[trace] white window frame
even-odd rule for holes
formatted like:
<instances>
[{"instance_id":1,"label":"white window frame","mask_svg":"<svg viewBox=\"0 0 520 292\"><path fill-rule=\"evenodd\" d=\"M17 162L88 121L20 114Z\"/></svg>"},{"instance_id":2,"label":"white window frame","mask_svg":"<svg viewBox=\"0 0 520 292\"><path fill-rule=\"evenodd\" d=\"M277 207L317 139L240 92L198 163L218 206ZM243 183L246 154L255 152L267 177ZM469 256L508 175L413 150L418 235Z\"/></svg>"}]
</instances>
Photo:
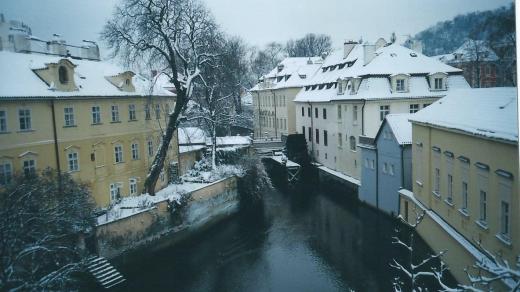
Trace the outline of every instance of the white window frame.
<instances>
[{"instance_id":1,"label":"white window frame","mask_svg":"<svg viewBox=\"0 0 520 292\"><path fill-rule=\"evenodd\" d=\"M13 169L12 162L8 161L2 161L4 162L0 163L0 185L5 185L9 184L12 180L13 173Z\"/></svg>"},{"instance_id":2,"label":"white window frame","mask_svg":"<svg viewBox=\"0 0 520 292\"><path fill-rule=\"evenodd\" d=\"M159 120L161 115L161 111L160 104L155 104L155 114L156 120Z\"/></svg>"},{"instance_id":3,"label":"white window frame","mask_svg":"<svg viewBox=\"0 0 520 292\"><path fill-rule=\"evenodd\" d=\"M342 119L342 114L341 105L337 105L337 116L338 120Z\"/></svg>"},{"instance_id":4,"label":"white window frame","mask_svg":"<svg viewBox=\"0 0 520 292\"><path fill-rule=\"evenodd\" d=\"M111 120L113 123L120 122L119 109L118 105L111 105Z\"/></svg>"},{"instance_id":5,"label":"white window frame","mask_svg":"<svg viewBox=\"0 0 520 292\"><path fill-rule=\"evenodd\" d=\"M118 183L111 183L109 187L110 201L112 203L117 201L122 196L121 193L122 183L116 182Z\"/></svg>"},{"instance_id":6,"label":"white window frame","mask_svg":"<svg viewBox=\"0 0 520 292\"><path fill-rule=\"evenodd\" d=\"M342 133L338 133L338 147L340 147L341 149L342 145Z\"/></svg>"},{"instance_id":7,"label":"white window frame","mask_svg":"<svg viewBox=\"0 0 520 292\"><path fill-rule=\"evenodd\" d=\"M434 170L434 188L433 192L438 196L440 196L440 177L441 179L440 173L440 169L439 167L435 167Z\"/></svg>"},{"instance_id":8,"label":"white window frame","mask_svg":"<svg viewBox=\"0 0 520 292\"><path fill-rule=\"evenodd\" d=\"M64 126L67 127L71 127L75 126L75 121L74 108L71 106L67 106L69 107L64 107Z\"/></svg>"},{"instance_id":9,"label":"white window frame","mask_svg":"<svg viewBox=\"0 0 520 292\"><path fill-rule=\"evenodd\" d=\"M137 121L136 109L136 105L134 104L130 104L128 105L129 115L129 120L132 121Z\"/></svg>"},{"instance_id":10,"label":"white window frame","mask_svg":"<svg viewBox=\"0 0 520 292\"><path fill-rule=\"evenodd\" d=\"M396 81L396 91L398 92L402 92L406 91L405 85L406 87L405 80L406 79L401 78L397 78Z\"/></svg>"},{"instance_id":11,"label":"white window frame","mask_svg":"<svg viewBox=\"0 0 520 292\"><path fill-rule=\"evenodd\" d=\"M487 213L487 205L488 195L486 190L479 189L479 222L485 224L486 224L488 218Z\"/></svg>"},{"instance_id":12,"label":"white window frame","mask_svg":"<svg viewBox=\"0 0 520 292\"><path fill-rule=\"evenodd\" d=\"M356 144L357 142L355 136L351 136L349 137L350 149L351 151L356 152Z\"/></svg>"},{"instance_id":13,"label":"white window frame","mask_svg":"<svg viewBox=\"0 0 520 292\"><path fill-rule=\"evenodd\" d=\"M92 124L101 124L101 110L100 106L95 105L91 107L91 112Z\"/></svg>"},{"instance_id":14,"label":"white window frame","mask_svg":"<svg viewBox=\"0 0 520 292\"><path fill-rule=\"evenodd\" d=\"M31 109L25 108L20 108L19 110L18 108L19 127L20 131L31 131L32 129L32 120ZM24 127L22 127L22 118L23 120Z\"/></svg>"},{"instance_id":15,"label":"white window frame","mask_svg":"<svg viewBox=\"0 0 520 292\"><path fill-rule=\"evenodd\" d=\"M506 201L502 200L500 202L500 235L504 237L509 238L511 233L511 212L510 203ZM506 209L503 208L506 207Z\"/></svg>"},{"instance_id":16,"label":"white window frame","mask_svg":"<svg viewBox=\"0 0 520 292\"><path fill-rule=\"evenodd\" d=\"M68 171L71 172L76 172L80 170L79 167L79 153L76 151L70 151L67 153Z\"/></svg>"},{"instance_id":17,"label":"white window frame","mask_svg":"<svg viewBox=\"0 0 520 292\"><path fill-rule=\"evenodd\" d=\"M131 144L131 148L132 160L138 160L140 159L139 154L139 144L136 142L135 142Z\"/></svg>"},{"instance_id":18,"label":"white window frame","mask_svg":"<svg viewBox=\"0 0 520 292\"><path fill-rule=\"evenodd\" d=\"M137 195L137 179L135 178L130 178L129 181L129 189L130 195Z\"/></svg>"},{"instance_id":19,"label":"white window frame","mask_svg":"<svg viewBox=\"0 0 520 292\"><path fill-rule=\"evenodd\" d=\"M444 88L444 78L440 77L436 77L435 79L434 77L434 89L437 90L443 90Z\"/></svg>"},{"instance_id":20,"label":"white window frame","mask_svg":"<svg viewBox=\"0 0 520 292\"><path fill-rule=\"evenodd\" d=\"M418 104L410 104L409 107L409 112L411 113L415 113L419 111L419 109L420 105Z\"/></svg>"},{"instance_id":21,"label":"white window frame","mask_svg":"<svg viewBox=\"0 0 520 292\"><path fill-rule=\"evenodd\" d=\"M386 115L390 114L390 105L381 105L380 108L380 120L381 122L385 119Z\"/></svg>"},{"instance_id":22,"label":"white window frame","mask_svg":"<svg viewBox=\"0 0 520 292\"><path fill-rule=\"evenodd\" d=\"M461 210L463 210L467 215L468 211L468 189L469 187L467 181L462 181L461 186L461 195L462 203Z\"/></svg>"},{"instance_id":23,"label":"white window frame","mask_svg":"<svg viewBox=\"0 0 520 292\"><path fill-rule=\"evenodd\" d=\"M3 109L0 109L0 133L6 133L7 131L8 126L7 121L7 111Z\"/></svg>"},{"instance_id":24,"label":"white window frame","mask_svg":"<svg viewBox=\"0 0 520 292\"><path fill-rule=\"evenodd\" d=\"M36 160L34 159L26 159L22 161L22 167L24 174L25 175L27 176L32 174L32 175L36 174Z\"/></svg>"},{"instance_id":25,"label":"white window frame","mask_svg":"<svg viewBox=\"0 0 520 292\"><path fill-rule=\"evenodd\" d=\"M116 144L114 147L114 160L116 164L118 163L122 163L124 162L123 157L123 146L120 144Z\"/></svg>"},{"instance_id":26,"label":"white window frame","mask_svg":"<svg viewBox=\"0 0 520 292\"><path fill-rule=\"evenodd\" d=\"M153 147L153 140L149 139L147 142L148 151L148 155L149 157L153 156L154 152Z\"/></svg>"},{"instance_id":27,"label":"white window frame","mask_svg":"<svg viewBox=\"0 0 520 292\"><path fill-rule=\"evenodd\" d=\"M353 122L356 123L358 119L358 107L359 106L355 105L353 107Z\"/></svg>"}]
</instances>

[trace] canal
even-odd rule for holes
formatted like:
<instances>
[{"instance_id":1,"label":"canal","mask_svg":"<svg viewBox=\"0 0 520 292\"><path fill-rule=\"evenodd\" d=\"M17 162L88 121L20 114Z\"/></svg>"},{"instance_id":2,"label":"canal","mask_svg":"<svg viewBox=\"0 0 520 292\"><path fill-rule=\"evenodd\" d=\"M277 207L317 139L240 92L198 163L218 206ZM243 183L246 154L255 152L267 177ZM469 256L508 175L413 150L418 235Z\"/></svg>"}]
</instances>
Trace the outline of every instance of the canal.
<instances>
[{"instance_id":1,"label":"canal","mask_svg":"<svg viewBox=\"0 0 520 292\"><path fill-rule=\"evenodd\" d=\"M352 291L392 291L392 280L400 273L388 266L394 257L404 264L408 258L406 253L391 242L396 233L396 229L400 229L401 237L405 238L406 229L400 228L396 220L358 202L354 195L340 191L317 189L311 185L286 193L275 190L266 193L263 202L258 206L247 209L180 244L168 247L137 257L127 258L120 265L121 272L129 279L122 289L126 291ZM417 260L427 255L428 249L419 239L416 248Z\"/></svg>"}]
</instances>

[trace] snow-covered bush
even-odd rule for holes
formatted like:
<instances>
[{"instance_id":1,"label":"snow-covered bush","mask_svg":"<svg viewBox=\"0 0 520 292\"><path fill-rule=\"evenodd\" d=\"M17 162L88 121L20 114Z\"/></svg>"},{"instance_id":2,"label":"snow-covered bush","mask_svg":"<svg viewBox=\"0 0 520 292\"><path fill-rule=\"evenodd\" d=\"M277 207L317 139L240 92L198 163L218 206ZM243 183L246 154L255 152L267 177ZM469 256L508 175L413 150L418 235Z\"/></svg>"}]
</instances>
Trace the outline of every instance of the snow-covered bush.
<instances>
[{"instance_id":1,"label":"snow-covered bush","mask_svg":"<svg viewBox=\"0 0 520 292\"><path fill-rule=\"evenodd\" d=\"M40 174L29 177L16 177L11 184L0 190L0 248L1 252L0 263L0 290L22 290L26 291L39 290L53 290L58 291L76 289L73 274L83 269L83 253L77 246L78 234L91 232L94 225L93 214L93 205L87 186L74 182L68 175L63 174L60 181L55 171L46 170Z\"/></svg>"}]
</instances>

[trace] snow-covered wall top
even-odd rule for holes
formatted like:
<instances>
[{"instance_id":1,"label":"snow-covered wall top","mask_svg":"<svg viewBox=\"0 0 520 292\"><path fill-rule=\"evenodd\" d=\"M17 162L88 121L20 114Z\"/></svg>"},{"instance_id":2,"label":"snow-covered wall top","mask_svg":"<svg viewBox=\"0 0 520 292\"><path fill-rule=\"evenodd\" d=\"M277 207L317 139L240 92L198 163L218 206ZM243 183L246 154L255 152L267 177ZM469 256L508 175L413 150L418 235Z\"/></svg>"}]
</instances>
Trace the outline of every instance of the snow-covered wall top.
<instances>
[{"instance_id":1,"label":"snow-covered wall top","mask_svg":"<svg viewBox=\"0 0 520 292\"><path fill-rule=\"evenodd\" d=\"M182 127L178 129L178 140L180 145L186 145L201 144L205 145L206 141L206 136L205 132L201 129L196 127Z\"/></svg>"},{"instance_id":2,"label":"snow-covered wall top","mask_svg":"<svg viewBox=\"0 0 520 292\"><path fill-rule=\"evenodd\" d=\"M517 106L518 100L516 87L502 87L498 88L485 88L461 90L457 90L449 93L443 98L424 109L411 116L410 121L451 129L462 131L478 136L499 139L518 143L518 119Z\"/></svg>"},{"instance_id":3,"label":"snow-covered wall top","mask_svg":"<svg viewBox=\"0 0 520 292\"><path fill-rule=\"evenodd\" d=\"M123 96L172 96L174 94L164 89L160 83L153 84L143 77L135 74L132 78L132 84L136 91L126 91L122 90L116 85L109 81L109 78L128 71L121 68L107 61L93 61L68 58L32 53L34 54L17 53L2 51L0 54L0 79L2 83L0 87L0 98L25 97L100 97ZM41 79L34 71L47 67L50 64L55 64L64 59L66 59L74 65L74 70L73 81L76 86L76 90L72 91L63 91L55 90L53 84L48 84Z\"/></svg>"}]
</instances>

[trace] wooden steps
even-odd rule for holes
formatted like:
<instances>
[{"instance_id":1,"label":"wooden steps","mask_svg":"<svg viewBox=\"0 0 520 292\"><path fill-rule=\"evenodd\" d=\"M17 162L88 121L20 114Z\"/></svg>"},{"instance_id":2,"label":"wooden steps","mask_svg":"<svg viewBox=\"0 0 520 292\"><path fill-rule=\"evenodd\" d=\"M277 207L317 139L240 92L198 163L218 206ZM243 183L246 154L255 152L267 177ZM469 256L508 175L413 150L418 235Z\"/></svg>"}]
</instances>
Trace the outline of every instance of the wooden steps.
<instances>
[{"instance_id":1,"label":"wooden steps","mask_svg":"<svg viewBox=\"0 0 520 292\"><path fill-rule=\"evenodd\" d=\"M121 284L126 281L122 274L113 267L108 260L103 257L94 256L90 258L87 265L87 269L101 286L105 289L109 289L117 286Z\"/></svg>"}]
</instances>

